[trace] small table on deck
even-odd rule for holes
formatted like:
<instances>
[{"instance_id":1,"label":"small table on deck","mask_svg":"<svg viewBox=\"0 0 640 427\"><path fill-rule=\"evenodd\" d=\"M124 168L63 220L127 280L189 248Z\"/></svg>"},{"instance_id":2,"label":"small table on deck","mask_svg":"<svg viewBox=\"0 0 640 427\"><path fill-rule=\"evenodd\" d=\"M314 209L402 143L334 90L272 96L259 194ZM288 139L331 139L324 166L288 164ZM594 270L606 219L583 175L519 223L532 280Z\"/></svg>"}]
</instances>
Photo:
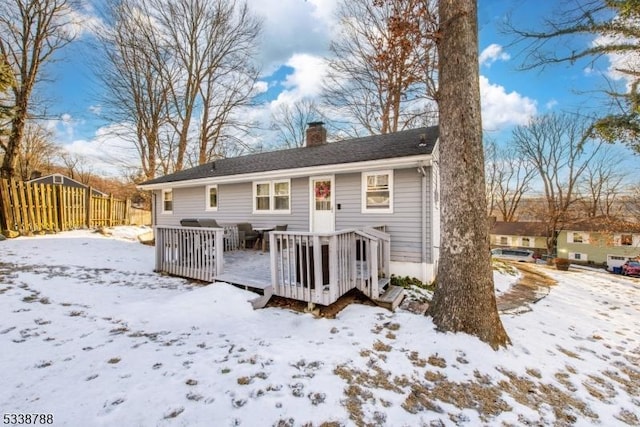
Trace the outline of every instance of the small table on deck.
<instances>
[{"instance_id":1,"label":"small table on deck","mask_svg":"<svg viewBox=\"0 0 640 427\"><path fill-rule=\"evenodd\" d=\"M264 240L264 234L267 232L272 231L276 228L272 226L273 227L255 227L252 229L258 233L258 237L254 246L254 249L260 248L262 245L263 251L265 247Z\"/></svg>"}]
</instances>

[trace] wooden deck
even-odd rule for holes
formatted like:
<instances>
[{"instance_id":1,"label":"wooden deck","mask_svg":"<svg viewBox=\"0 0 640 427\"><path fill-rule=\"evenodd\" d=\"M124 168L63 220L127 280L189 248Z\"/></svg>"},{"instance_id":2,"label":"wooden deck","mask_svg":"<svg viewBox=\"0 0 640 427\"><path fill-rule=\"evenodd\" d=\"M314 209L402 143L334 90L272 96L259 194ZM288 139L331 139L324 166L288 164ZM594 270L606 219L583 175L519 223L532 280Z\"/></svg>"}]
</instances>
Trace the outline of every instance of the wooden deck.
<instances>
[{"instance_id":1,"label":"wooden deck","mask_svg":"<svg viewBox=\"0 0 640 427\"><path fill-rule=\"evenodd\" d=\"M379 230L368 228L343 230L327 233L276 231L270 233L270 252L248 249L237 249L230 240L230 228L210 228L157 226L156 231L156 271L212 282L226 282L260 294L252 303L255 308L263 307L272 295L308 302L310 306L316 304L328 306L352 289L357 288L374 301L393 310L402 299L404 291L392 289L389 282L390 248L390 236Z\"/></svg>"},{"instance_id":2,"label":"wooden deck","mask_svg":"<svg viewBox=\"0 0 640 427\"><path fill-rule=\"evenodd\" d=\"M247 249L240 250L230 251L224 253L224 272L215 278L215 282L225 282L245 288L262 294L266 288L271 287L270 256L269 252L263 252L259 250Z\"/></svg>"}]
</instances>

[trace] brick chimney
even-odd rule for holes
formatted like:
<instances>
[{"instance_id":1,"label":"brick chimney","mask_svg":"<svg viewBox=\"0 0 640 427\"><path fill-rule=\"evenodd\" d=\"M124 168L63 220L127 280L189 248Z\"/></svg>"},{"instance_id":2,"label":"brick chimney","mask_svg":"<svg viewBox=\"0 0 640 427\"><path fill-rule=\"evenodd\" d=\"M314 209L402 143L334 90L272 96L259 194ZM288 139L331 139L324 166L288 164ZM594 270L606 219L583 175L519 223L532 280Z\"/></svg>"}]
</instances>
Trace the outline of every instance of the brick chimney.
<instances>
[{"instance_id":1,"label":"brick chimney","mask_svg":"<svg viewBox=\"0 0 640 427\"><path fill-rule=\"evenodd\" d=\"M306 147L312 147L321 145L326 144L327 140L327 129L323 126L324 122L319 121L317 122L312 122L308 123L308 127L306 131Z\"/></svg>"}]
</instances>

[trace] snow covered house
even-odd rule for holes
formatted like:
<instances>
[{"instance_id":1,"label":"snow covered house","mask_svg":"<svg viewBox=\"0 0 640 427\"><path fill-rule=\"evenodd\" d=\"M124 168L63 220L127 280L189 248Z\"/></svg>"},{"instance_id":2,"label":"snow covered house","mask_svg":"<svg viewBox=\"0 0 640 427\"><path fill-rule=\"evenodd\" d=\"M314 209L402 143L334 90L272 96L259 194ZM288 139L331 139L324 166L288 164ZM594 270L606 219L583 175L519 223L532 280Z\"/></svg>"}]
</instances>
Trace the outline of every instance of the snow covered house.
<instances>
[{"instance_id":1,"label":"snow covered house","mask_svg":"<svg viewBox=\"0 0 640 427\"><path fill-rule=\"evenodd\" d=\"M271 253L271 281L274 286L287 279L301 283L300 277L305 275L319 287L327 282L349 282L344 289L335 291L338 298L362 273L375 274L376 279L386 279L374 293L385 287L391 274L416 277L424 281L433 281L439 255L439 236L438 127L412 129L385 135L375 135L327 144L326 130L320 121L309 125L304 147L223 159L144 182L139 188L152 191L153 220L157 233L180 229L181 220L188 218L214 218L219 224L250 223L257 229L269 229L281 224L287 224L287 231L273 231L269 233ZM299 256L305 246L319 267L301 270L298 264L311 261ZM363 252L378 248L378 262L372 266L375 256L368 257ZM376 288L371 280L363 286ZM298 254L285 254L297 248ZM291 266L284 258L292 256ZM305 301L313 291L306 290ZM316 296L316 302L328 301ZM224 269L216 266L218 274Z\"/></svg>"}]
</instances>

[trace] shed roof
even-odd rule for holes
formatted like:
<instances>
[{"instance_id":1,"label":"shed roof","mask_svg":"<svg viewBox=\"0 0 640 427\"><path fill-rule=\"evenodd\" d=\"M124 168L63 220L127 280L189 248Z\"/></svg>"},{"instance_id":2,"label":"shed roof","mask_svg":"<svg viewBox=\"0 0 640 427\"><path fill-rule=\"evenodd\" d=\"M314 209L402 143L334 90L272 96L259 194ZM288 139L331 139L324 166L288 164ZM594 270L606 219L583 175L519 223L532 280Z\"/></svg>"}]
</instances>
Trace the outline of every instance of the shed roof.
<instances>
[{"instance_id":1,"label":"shed roof","mask_svg":"<svg viewBox=\"0 0 640 427\"><path fill-rule=\"evenodd\" d=\"M431 154L438 138L438 126L420 128L381 135L375 135L309 147L303 147L222 159L147 181L140 185L146 185L166 183L253 173L293 169L308 167L350 163L427 154Z\"/></svg>"}]
</instances>

